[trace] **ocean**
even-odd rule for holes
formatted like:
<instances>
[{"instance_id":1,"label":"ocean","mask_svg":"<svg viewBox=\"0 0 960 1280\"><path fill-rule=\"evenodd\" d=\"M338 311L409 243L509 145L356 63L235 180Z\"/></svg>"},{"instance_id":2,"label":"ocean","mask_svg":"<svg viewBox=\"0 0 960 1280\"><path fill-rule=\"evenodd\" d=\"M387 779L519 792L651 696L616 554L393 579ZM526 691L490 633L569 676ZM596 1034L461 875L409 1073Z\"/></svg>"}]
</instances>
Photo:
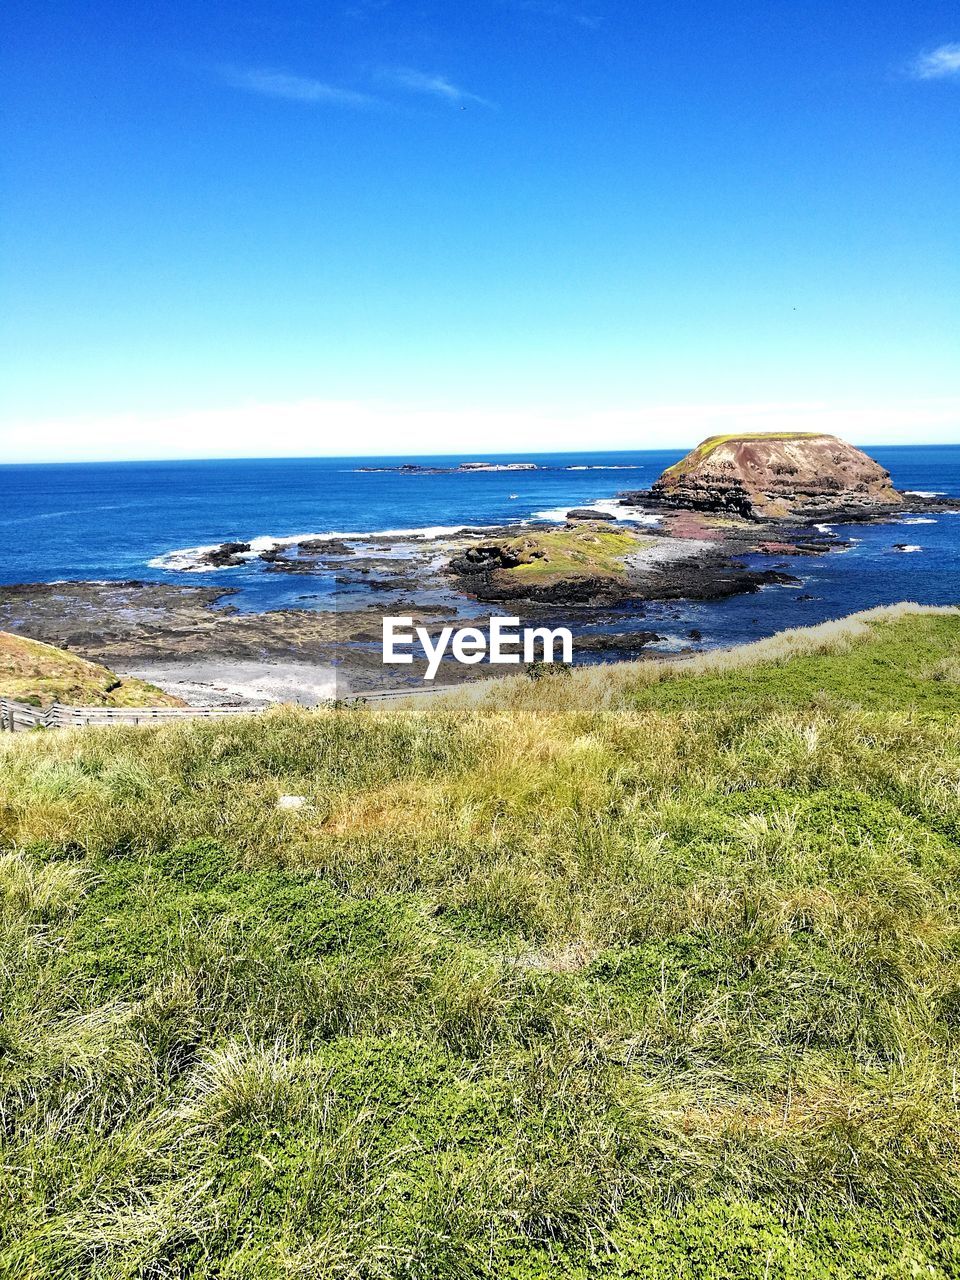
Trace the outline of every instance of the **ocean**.
<instances>
[{"instance_id":1,"label":"ocean","mask_svg":"<svg viewBox=\"0 0 960 1280\"><path fill-rule=\"evenodd\" d=\"M171 567L171 552L225 541L331 533L361 536L383 531L444 529L562 518L565 509L613 498L620 490L647 488L683 451L502 456L235 460L138 463L0 466L0 583L134 579L235 588L232 604L243 610L336 607L336 583L266 572L261 562L199 574ZM727 644L905 599L939 604L960 602L960 514L923 516L906 513L894 523L843 527L840 536L856 540L849 548L815 558L792 559L788 568L804 580L802 586L766 588L758 594L714 602L668 602L647 607L649 623L682 639L691 628L702 632L704 645ZM866 448L890 472L898 489L960 496L960 446ZM400 463L447 466L466 460L535 462L536 470L442 474L397 472Z\"/></svg>"}]
</instances>

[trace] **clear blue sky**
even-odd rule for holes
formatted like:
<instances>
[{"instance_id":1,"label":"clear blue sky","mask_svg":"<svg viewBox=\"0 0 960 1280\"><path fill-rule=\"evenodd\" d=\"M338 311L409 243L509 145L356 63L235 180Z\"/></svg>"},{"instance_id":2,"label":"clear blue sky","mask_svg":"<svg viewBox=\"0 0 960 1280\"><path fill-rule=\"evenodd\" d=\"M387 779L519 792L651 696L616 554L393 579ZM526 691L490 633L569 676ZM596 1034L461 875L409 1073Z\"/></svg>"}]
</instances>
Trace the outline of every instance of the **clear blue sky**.
<instances>
[{"instance_id":1,"label":"clear blue sky","mask_svg":"<svg viewBox=\"0 0 960 1280\"><path fill-rule=\"evenodd\" d=\"M129 0L11 0L4 71L0 458L239 452L252 452L333 453L380 447L386 422L399 451L430 447L491 417L520 448L544 444L552 420L585 446L624 445L635 420L636 447L693 442L712 411L794 415L812 403L825 422L859 423L865 441L872 410L899 406L874 437L960 439L960 8L946 0L729 0L326 0L183 0L175 5Z\"/></svg>"}]
</instances>

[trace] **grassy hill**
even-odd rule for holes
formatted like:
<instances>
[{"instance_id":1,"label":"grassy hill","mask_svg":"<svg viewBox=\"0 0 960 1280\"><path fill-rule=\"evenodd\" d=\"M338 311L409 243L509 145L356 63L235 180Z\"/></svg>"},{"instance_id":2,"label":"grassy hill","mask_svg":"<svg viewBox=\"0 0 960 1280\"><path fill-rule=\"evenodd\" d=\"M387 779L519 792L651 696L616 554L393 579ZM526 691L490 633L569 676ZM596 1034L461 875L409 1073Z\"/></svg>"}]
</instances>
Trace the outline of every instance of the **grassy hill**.
<instances>
[{"instance_id":1,"label":"grassy hill","mask_svg":"<svg viewBox=\"0 0 960 1280\"><path fill-rule=\"evenodd\" d=\"M143 681L119 677L108 669L67 651L20 636L0 631L0 696L43 707L55 701L67 705L128 707L135 706L181 706L180 700Z\"/></svg>"},{"instance_id":2,"label":"grassy hill","mask_svg":"<svg viewBox=\"0 0 960 1280\"><path fill-rule=\"evenodd\" d=\"M4 1140L0 1273L19 1277L322 1278L703 1280L865 1280L960 1276L960 1055L960 613L885 611L668 670L648 664L512 681L421 710L275 711L260 719L10 737L0 744L0 1087ZM277 806L289 794L306 798L299 810Z\"/></svg>"}]
</instances>

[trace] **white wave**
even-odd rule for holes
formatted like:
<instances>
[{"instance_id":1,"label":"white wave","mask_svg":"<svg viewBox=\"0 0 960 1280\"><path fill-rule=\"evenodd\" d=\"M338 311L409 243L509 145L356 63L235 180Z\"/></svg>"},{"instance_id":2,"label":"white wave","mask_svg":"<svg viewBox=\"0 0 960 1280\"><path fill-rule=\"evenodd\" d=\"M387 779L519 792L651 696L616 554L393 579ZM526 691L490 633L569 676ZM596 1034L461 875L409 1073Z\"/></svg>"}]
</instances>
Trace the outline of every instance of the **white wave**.
<instances>
[{"instance_id":1,"label":"white wave","mask_svg":"<svg viewBox=\"0 0 960 1280\"><path fill-rule=\"evenodd\" d=\"M148 561L149 567L177 571L210 572L216 571L216 567L198 563L204 555L217 549L222 543L216 543L207 545L175 550L155 557Z\"/></svg>"},{"instance_id":2,"label":"white wave","mask_svg":"<svg viewBox=\"0 0 960 1280\"><path fill-rule=\"evenodd\" d=\"M614 515L618 520L650 526L657 525L661 522L661 518L655 514L637 512L623 506L614 500L601 500L589 505L589 509L594 509Z\"/></svg>"},{"instance_id":3,"label":"white wave","mask_svg":"<svg viewBox=\"0 0 960 1280\"><path fill-rule=\"evenodd\" d=\"M554 522L562 522L566 520L567 514L570 510L576 509L574 505L552 508L539 511L533 513L530 519Z\"/></svg>"},{"instance_id":4,"label":"white wave","mask_svg":"<svg viewBox=\"0 0 960 1280\"><path fill-rule=\"evenodd\" d=\"M648 525L660 524L660 517L646 513L632 512L614 500L608 499L596 501L592 503L570 504L566 506L547 509L533 513L531 519L558 522L566 521L568 514L571 510L590 510L611 514L619 521Z\"/></svg>"},{"instance_id":5,"label":"white wave","mask_svg":"<svg viewBox=\"0 0 960 1280\"><path fill-rule=\"evenodd\" d=\"M946 491L934 491L912 490L905 491L905 493L912 496L918 496L928 498L932 498L940 496L946 496Z\"/></svg>"},{"instance_id":6,"label":"white wave","mask_svg":"<svg viewBox=\"0 0 960 1280\"><path fill-rule=\"evenodd\" d=\"M814 527L822 533L827 534L834 532L834 526L827 524L816 524Z\"/></svg>"},{"instance_id":7,"label":"white wave","mask_svg":"<svg viewBox=\"0 0 960 1280\"><path fill-rule=\"evenodd\" d=\"M905 525L913 525L936 524L938 520L928 517L912 517L901 519L895 523Z\"/></svg>"},{"instance_id":8,"label":"white wave","mask_svg":"<svg viewBox=\"0 0 960 1280\"><path fill-rule=\"evenodd\" d=\"M654 643L650 646L653 652L681 652L691 647L691 642L689 638L685 638L673 635L666 635L661 640Z\"/></svg>"},{"instance_id":9,"label":"white wave","mask_svg":"<svg viewBox=\"0 0 960 1280\"><path fill-rule=\"evenodd\" d=\"M481 531L495 526L486 525L480 526L464 524L445 526L440 525L360 531L331 530L306 532L279 537L273 536L263 536L250 540L251 548L258 554L264 550L273 550L296 545L306 541L325 540L358 541L389 537L417 537L426 538L443 536L465 530Z\"/></svg>"},{"instance_id":10,"label":"white wave","mask_svg":"<svg viewBox=\"0 0 960 1280\"><path fill-rule=\"evenodd\" d=\"M572 465L564 469L571 471L608 470L613 471L643 469L639 464L593 464L589 465Z\"/></svg>"},{"instance_id":11,"label":"white wave","mask_svg":"<svg viewBox=\"0 0 960 1280\"><path fill-rule=\"evenodd\" d=\"M905 553L919 552L923 550L922 546L909 544L894 548L896 550Z\"/></svg>"},{"instance_id":12,"label":"white wave","mask_svg":"<svg viewBox=\"0 0 960 1280\"><path fill-rule=\"evenodd\" d=\"M847 545L836 546L831 548L830 555L840 555L849 553L853 551L862 544L864 539L852 536L844 538Z\"/></svg>"},{"instance_id":13,"label":"white wave","mask_svg":"<svg viewBox=\"0 0 960 1280\"><path fill-rule=\"evenodd\" d=\"M264 552L284 549L306 541L321 540L335 540L353 542L382 538L412 537L426 539L455 534L461 531L482 532L498 526L457 524L448 526L430 526L364 531L328 531L303 533L281 537L259 536L249 540L250 551L237 552L237 559L245 561L255 559ZM186 572L217 572L222 569L238 566L214 566L204 563L204 557L224 544L223 542L173 550L151 559L147 564L155 568Z\"/></svg>"},{"instance_id":14,"label":"white wave","mask_svg":"<svg viewBox=\"0 0 960 1280\"><path fill-rule=\"evenodd\" d=\"M425 539L450 535L463 531L481 532L498 526L494 525L472 525L460 522L460 524L413 527L360 532L347 532L337 531L320 533L304 534L292 539L284 539L284 546L309 539L336 539L346 541L361 541L367 539L390 537L416 537Z\"/></svg>"}]
</instances>

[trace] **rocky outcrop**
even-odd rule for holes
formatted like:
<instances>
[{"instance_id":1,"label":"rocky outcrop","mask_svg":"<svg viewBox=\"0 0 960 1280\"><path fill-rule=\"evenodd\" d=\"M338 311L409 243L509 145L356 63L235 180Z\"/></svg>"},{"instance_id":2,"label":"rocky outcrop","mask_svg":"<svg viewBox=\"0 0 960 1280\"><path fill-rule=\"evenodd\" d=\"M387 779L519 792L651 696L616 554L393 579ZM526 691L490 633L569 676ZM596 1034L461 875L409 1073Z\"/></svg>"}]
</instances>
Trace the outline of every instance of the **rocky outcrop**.
<instances>
[{"instance_id":1,"label":"rocky outcrop","mask_svg":"<svg viewBox=\"0 0 960 1280\"><path fill-rule=\"evenodd\" d=\"M754 520L790 518L863 518L900 508L904 498L894 489L888 472L864 453L834 436L814 433L767 433L710 437L678 463L666 470L651 488L651 499L665 505L735 515Z\"/></svg>"},{"instance_id":2,"label":"rocky outcrop","mask_svg":"<svg viewBox=\"0 0 960 1280\"><path fill-rule=\"evenodd\" d=\"M584 522L568 524L563 528L521 533L516 537L486 539L471 546L450 561L447 571L457 580L459 588L483 601L523 601L554 604L599 605L615 603L633 597L624 559L640 547L635 535L626 529L614 532L600 524Z\"/></svg>"},{"instance_id":3,"label":"rocky outcrop","mask_svg":"<svg viewBox=\"0 0 960 1280\"><path fill-rule=\"evenodd\" d=\"M478 542L450 562L450 569L457 574L467 576L503 569L512 569L522 565L530 565L537 561L549 562L549 552L543 541L534 535L522 535L517 537L489 539Z\"/></svg>"},{"instance_id":4,"label":"rocky outcrop","mask_svg":"<svg viewBox=\"0 0 960 1280\"><path fill-rule=\"evenodd\" d=\"M566 519L568 523L577 522L616 522L617 516L610 512L593 508L573 508L566 513Z\"/></svg>"},{"instance_id":5,"label":"rocky outcrop","mask_svg":"<svg viewBox=\"0 0 960 1280\"><path fill-rule=\"evenodd\" d=\"M575 607L608 607L641 600L718 599L737 594L753 593L768 585L800 585L800 580L777 569L757 570L746 566L721 550L663 539L651 539L620 528L616 533L604 525L569 524L562 529L505 539L488 539L477 543L449 563L448 570L461 590L481 601Z\"/></svg>"},{"instance_id":6,"label":"rocky outcrop","mask_svg":"<svg viewBox=\"0 0 960 1280\"><path fill-rule=\"evenodd\" d=\"M198 557L198 564L204 567L234 567L244 564L248 554L252 551L250 542L229 541L208 549L201 553Z\"/></svg>"}]
</instances>

